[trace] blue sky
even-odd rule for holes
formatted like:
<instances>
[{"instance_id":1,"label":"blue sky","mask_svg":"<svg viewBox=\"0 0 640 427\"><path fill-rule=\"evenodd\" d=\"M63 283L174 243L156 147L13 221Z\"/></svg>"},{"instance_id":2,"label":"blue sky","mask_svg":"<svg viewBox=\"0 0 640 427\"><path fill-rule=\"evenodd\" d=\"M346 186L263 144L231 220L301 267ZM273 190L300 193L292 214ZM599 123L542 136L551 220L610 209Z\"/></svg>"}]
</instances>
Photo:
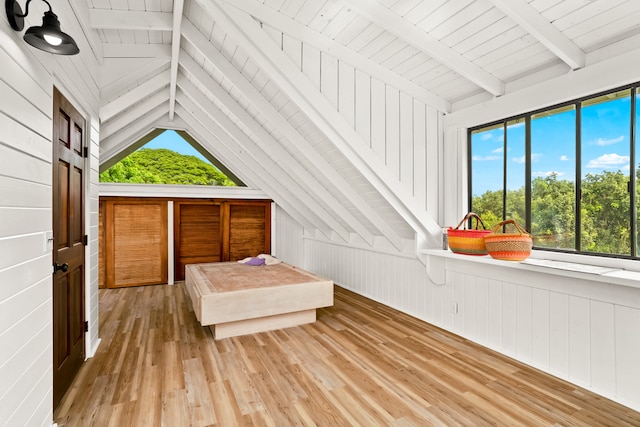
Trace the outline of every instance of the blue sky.
<instances>
[{"instance_id":1,"label":"blue sky","mask_svg":"<svg viewBox=\"0 0 640 427\"><path fill-rule=\"evenodd\" d=\"M210 164L212 164L185 140L173 130L167 130L146 144L141 148L150 148L154 149L159 148L165 148L182 154L195 156Z\"/></svg>"},{"instance_id":2,"label":"blue sky","mask_svg":"<svg viewBox=\"0 0 640 427\"><path fill-rule=\"evenodd\" d=\"M582 175L603 173L604 170L629 172L630 168L629 130L630 126L630 98L629 96L583 106L582 110L581 159ZM575 135L575 125L576 111L566 108L547 115L532 119L531 132L532 139L531 156L532 174L533 178L557 174L559 179L575 181L576 146ZM500 190L503 185L503 163L505 159L503 140L504 129L500 128L476 133L472 136L472 163L473 195L480 195L489 190ZM506 162L508 179L507 189L519 189L525 184L525 124L513 122L507 127L507 145Z\"/></svg>"}]
</instances>

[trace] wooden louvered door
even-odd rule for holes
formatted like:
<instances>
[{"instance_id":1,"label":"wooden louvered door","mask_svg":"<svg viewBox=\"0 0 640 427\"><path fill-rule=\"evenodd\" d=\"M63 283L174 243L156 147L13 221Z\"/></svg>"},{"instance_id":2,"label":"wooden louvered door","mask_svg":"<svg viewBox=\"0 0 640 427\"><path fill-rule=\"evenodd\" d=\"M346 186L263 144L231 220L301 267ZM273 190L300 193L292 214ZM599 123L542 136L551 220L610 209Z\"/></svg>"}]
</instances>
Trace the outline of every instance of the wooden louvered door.
<instances>
[{"instance_id":1,"label":"wooden louvered door","mask_svg":"<svg viewBox=\"0 0 640 427\"><path fill-rule=\"evenodd\" d=\"M57 407L84 361L85 353L84 301L84 278L85 274L84 255L85 246L84 235L84 155L85 121L78 111L56 90L54 90L53 139L53 230L54 243L53 260L54 265L53 288L53 407Z\"/></svg>"},{"instance_id":2,"label":"wooden louvered door","mask_svg":"<svg viewBox=\"0 0 640 427\"><path fill-rule=\"evenodd\" d=\"M271 227L271 203L262 201L229 201L223 205L223 240L222 245L223 261L234 261L264 253L271 253L271 237L270 233Z\"/></svg>"},{"instance_id":3,"label":"wooden louvered door","mask_svg":"<svg viewBox=\"0 0 640 427\"><path fill-rule=\"evenodd\" d=\"M220 203L211 201L175 201L174 206L174 232L175 280L185 280L185 265L198 263L221 262L221 242Z\"/></svg>"}]
</instances>

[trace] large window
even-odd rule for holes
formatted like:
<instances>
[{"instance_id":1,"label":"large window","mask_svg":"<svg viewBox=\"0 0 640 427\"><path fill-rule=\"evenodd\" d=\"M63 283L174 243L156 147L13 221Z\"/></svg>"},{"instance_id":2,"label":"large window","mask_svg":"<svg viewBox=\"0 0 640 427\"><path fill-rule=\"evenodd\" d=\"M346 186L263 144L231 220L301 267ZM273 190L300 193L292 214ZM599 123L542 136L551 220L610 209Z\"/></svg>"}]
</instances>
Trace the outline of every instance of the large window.
<instances>
[{"instance_id":1,"label":"large window","mask_svg":"<svg viewBox=\"0 0 640 427\"><path fill-rule=\"evenodd\" d=\"M543 249L624 257L640 258L640 251L637 221L640 216L640 186L638 182L638 147L635 125L640 117L637 96L639 85L629 87L495 122L469 130L470 158L470 209L479 214L489 227L505 219L514 219L531 231L536 249Z\"/></svg>"}]
</instances>

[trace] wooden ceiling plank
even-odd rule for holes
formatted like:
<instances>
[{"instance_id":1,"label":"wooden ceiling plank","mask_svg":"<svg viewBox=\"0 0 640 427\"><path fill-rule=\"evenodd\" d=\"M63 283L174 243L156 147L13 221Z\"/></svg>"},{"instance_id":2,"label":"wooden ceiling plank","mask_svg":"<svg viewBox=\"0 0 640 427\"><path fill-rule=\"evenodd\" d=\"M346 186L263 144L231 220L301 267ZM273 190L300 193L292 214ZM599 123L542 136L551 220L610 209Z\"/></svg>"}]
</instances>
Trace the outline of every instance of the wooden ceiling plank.
<instances>
[{"instance_id":1,"label":"wooden ceiling plank","mask_svg":"<svg viewBox=\"0 0 640 427\"><path fill-rule=\"evenodd\" d=\"M584 67L586 62L586 54L557 28L533 8L529 3L523 0L489 0L499 9L532 35L548 49L567 64L574 70L579 69Z\"/></svg>"},{"instance_id":2,"label":"wooden ceiling plank","mask_svg":"<svg viewBox=\"0 0 640 427\"><path fill-rule=\"evenodd\" d=\"M154 12L122 10L98 9L89 9L89 27L95 29L132 30L143 30L172 31L173 14L165 12Z\"/></svg>"},{"instance_id":3,"label":"wooden ceiling plank","mask_svg":"<svg viewBox=\"0 0 640 427\"><path fill-rule=\"evenodd\" d=\"M212 79L196 64L188 61L185 54L181 65L191 74L220 102L260 140L262 146L266 147L269 155L286 165L293 180L302 182L307 188L306 192L315 193L318 198L327 208L332 210L341 218L364 240L372 247L374 243L374 237L345 207L336 200L322 184L312 175L276 140L234 99ZM183 90L190 88L189 92L196 92L197 88L185 79L181 82Z\"/></svg>"},{"instance_id":4,"label":"wooden ceiling plank","mask_svg":"<svg viewBox=\"0 0 640 427\"><path fill-rule=\"evenodd\" d=\"M412 23L376 2L368 0L346 0L354 9L377 25L444 64L449 68L495 96L499 96L505 94L505 83L468 60Z\"/></svg>"},{"instance_id":5,"label":"wooden ceiling plank","mask_svg":"<svg viewBox=\"0 0 640 427\"><path fill-rule=\"evenodd\" d=\"M350 64L356 68L384 81L400 90L410 94L425 103L434 107L443 112L449 112L451 108L450 103L409 80L350 49L322 34L262 4L255 0L236 0L227 4L245 12L268 25L318 49L329 54L339 60Z\"/></svg>"},{"instance_id":6,"label":"wooden ceiling plank","mask_svg":"<svg viewBox=\"0 0 640 427\"><path fill-rule=\"evenodd\" d=\"M258 23L225 1L198 0L207 4L207 9L216 16L217 21L259 65L271 78L301 109L359 171L381 194L419 236L419 241L426 237L434 244L440 245L441 228L434 219L425 213L424 209L420 209L415 200L391 173L373 152L360 149L365 144L357 133L329 103L326 99L276 45L266 40Z\"/></svg>"},{"instance_id":7,"label":"wooden ceiling plank","mask_svg":"<svg viewBox=\"0 0 640 427\"><path fill-rule=\"evenodd\" d=\"M402 239L395 231L364 199L340 174L330 173L334 169L299 132L271 103L266 100L245 75L241 73L230 64L214 46L209 43L201 33L186 20L183 30L184 36L197 49L207 56L234 86L272 122L307 158L317 166L318 170L325 174L325 178L344 193L360 211L399 251L403 247ZM188 65L188 55L183 55L183 64L187 64L187 71L191 72L197 64Z\"/></svg>"}]
</instances>

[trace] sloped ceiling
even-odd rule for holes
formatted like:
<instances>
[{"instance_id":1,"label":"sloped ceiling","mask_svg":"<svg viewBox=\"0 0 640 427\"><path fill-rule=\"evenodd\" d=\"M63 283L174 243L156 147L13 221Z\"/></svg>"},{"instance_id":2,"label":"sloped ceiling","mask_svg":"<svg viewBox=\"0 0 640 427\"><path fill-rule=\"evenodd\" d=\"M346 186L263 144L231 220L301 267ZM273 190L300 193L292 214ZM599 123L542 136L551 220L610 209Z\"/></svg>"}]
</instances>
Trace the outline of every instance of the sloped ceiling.
<instances>
[{"instance_id":1,"label":"sloped ceiling","mask_svg":"<svg viewBox=\"0 0 640 427\"><path fill-rule=\"evenodd\" d=\"M185 131L250 186L262 190L307 229L333 239L370 245L383 244L403 251L409 241L428 239L439 232L431 196L417 196L416 185L407 185L377 156L340 112L340 105L323 94L295 55L303 57L311 51L321 52L324 58L350 67L404 93L433 113L423 138L440 140L439 117L608 58L607 48L633 42L640 34L640 2L633 0L275 0L88 0L90 27L94 29L101 56L101 168L107 166L158 127ZM423 182L438 174L413 171ZM321 84L338 84L318 75ZM344 88L334 88L339 98Z\"/></svg>"}]
</instances>

